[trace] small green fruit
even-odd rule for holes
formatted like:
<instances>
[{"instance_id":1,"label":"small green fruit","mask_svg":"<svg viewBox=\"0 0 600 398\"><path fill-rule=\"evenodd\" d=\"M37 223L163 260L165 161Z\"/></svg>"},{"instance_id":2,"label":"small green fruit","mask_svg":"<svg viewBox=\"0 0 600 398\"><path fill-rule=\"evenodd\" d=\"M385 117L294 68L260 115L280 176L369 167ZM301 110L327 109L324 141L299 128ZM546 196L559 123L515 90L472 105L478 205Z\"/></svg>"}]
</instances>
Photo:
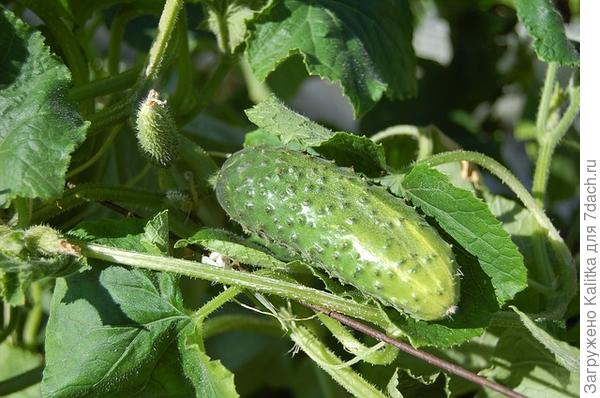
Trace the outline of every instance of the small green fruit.
<instances>
[{"instance_id":1,"label":"small green fruit","mask_svg":"<svg viewBox=\"0 0 600 398\"><path fill-rule=\"evenodd\" d=\"M42 225L36 225L38 226L33 226L26 230L24 234L24 240L28 250L32 253L38 253L45 256L53 256L60 253L63 240L59 233L57 231L50 227Z\"/></svg>"},{"instance_id":2,"label":"small green fruit","mask_svg":"<svg viewBox=\"0 0 600 398\"><path fill-rule=\"evenodd\" d=\"M179 153L179 142L176 124L166 101L160 99L158 91L150 90L149 94L139 107L136 118L137 137L140 148L147 158L155 164L162 167L168 167L177 157Z\"/></svg>"},{"instance_id":3,"label":"small green fruit","mask_svg":"<svg viewBox=\"0 0 600 398\"><path fill-rule=\"evenodd\" d=\"M242 150L228 159L217 176L216 191L219 202L231 217L249 231L301 255L306 261L325 270L331 275L388 305L419 319L435 320L454 314L459 297L459 279L456 265L450 245L411 207L382 188L370 185L350 170L340 168L331 162L296 151L267 147Z\"/></svg>"}]
</instances>

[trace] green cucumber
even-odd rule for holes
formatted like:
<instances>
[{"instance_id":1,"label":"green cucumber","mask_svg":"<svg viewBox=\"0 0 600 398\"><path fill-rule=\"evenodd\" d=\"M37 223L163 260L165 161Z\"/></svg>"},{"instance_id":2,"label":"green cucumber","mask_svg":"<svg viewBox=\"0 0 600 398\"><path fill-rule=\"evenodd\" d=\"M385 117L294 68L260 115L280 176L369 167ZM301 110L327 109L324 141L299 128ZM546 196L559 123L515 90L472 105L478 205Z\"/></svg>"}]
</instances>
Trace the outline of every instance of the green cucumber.
<instances>
[{"instance_id":1,"label":"green cucumber","mask_svg":"<svg viewBox=\"0 0 600 398\"><path fill-rule=\"evenodd\" d=\"M301 256L306 261L325 270L332 276L355 287L364 293L417 319L428 320L440 319L455 313L459 295L459 274L450 245L412 208L380 187L370 185L351 170L340 168L331 162L293 150L263 147L245 149L234 154L226 161L217 176L215 187L219 202L232 219L240 223L247 232L254 233Z\"/></svg>"}]
</instances>

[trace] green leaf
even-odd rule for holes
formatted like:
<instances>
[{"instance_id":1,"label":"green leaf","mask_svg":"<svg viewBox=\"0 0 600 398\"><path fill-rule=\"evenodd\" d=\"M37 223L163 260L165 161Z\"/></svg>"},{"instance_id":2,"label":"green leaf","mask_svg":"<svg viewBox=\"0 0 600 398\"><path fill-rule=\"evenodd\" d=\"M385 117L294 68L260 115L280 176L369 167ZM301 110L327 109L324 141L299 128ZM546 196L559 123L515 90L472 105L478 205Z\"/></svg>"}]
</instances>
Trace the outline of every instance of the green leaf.
<instances>
[{"instance_id":1,"label":"green leaf","mask_svg":"<svg viewBox=\"0 0 600 398\"><path fill-rule=\"evenodd\" d=\"M234 380L234 375L222 365L220 361L213 360L205 353L203 348L195 341L196 337L193 332L185 333L185 330L178 339L179 351L180 349L184 373L193 384L197 397L208 398L221 398L238 397L235 387Z\"/></svg>"},{"instance_id":2,"label":"green leaf","mask_svg":"<svg viewBox=\"0 0 600 398\"><path fill-rule=\"evenodd\" d=\"M524 313L520 311L512 305L511 307L519 316L524 326L528 329L532 336L554 355L557 362L568 370L575 373L579 373L579 360L580 354L579 349L570 345L567 343L556 339L539 326Z\"/></svg>"},{"instance_id":3,"label":"green leaf","mask_svg":"<svg viewBox=\"0 0 600 398\"><path fill-rule=\"evenodd\" d=\"M46 332L46 365L42 386L43 395L48 397L125 396L141 389L151 377L168 347L176 338L178 332L190 321L183 309L174 278L164 274L152 274L137 270L129 270L115 265L102 269L97 265L91 270L68 279L57 280L50 310L50 316Z\"/></svg>"},{"instance_id":4,"label":"green leaf","mask_svg":"<svg viewBox=\"0 0 600 398\"><path fill-rule=\"evenodd\" d=\"M216 35L220 50L225 52L234 53L240 44L244 42L246 38L247 28L248 23L254 19L264 8L268 6L271 0L206 0L208 11L208 24L210 29Z\"/></svg>"},{"instance_id":5,"label":"green leaf","mask_svg":"<svg viewBox=\"0 0 600 398\"><path fill-rule=\"evenodd\" d=\"M327 158L334 160L339 166L352 166L355 170L372 177L376 177L380 176L382 171L386 169L386 161L384 149L381 145L375 143L365 136L357 136L343 132L337 132L333 137L322 143L314 148L318 153Z\"/></svg>"},{"instance_id":6,"label":"green leaf","mask_svg":"<svg viewBox=\"0 0 600 398\"><path fill-rule=\"evenodd\" d=\"M579 54L566 36L562 18L554 6L552 0L517 0L516 3L517 14L519 19L527 29L533 40L533 47L539 59L546 62L557 62L562 65L575 66L579 65Z\"/></svg>"},{"instance_id":7,"label":"green leaf","mask_svg":"<svg viewBox=\"0 0 600 398\"><path fill-rule=\"evenodd\" d=\"M278 137L264 130L259 128L250 132L246 134L243 147L255 147L264 146L275 147L279 147L283 146L281 142Z\"/></svg>"},{"instance_id":8,"label":"green leaf","mask_svg":"<svg viewBox=\"0 0 600 398\"><path fill-rule=\"evenodd\" d=\"M579 374L569 371L556 363L555 357L538 342L524 329L509 329L501 337L496 347L492 362L492 366L479 373L483 376L494 379L498 382L528 397L562 398L579 396ZM504 397L504 395L487 389L484 395L479 393L476 397Z\"/></svg>"},{"instance_id":9,"label":"green leaf","mask_svg":"<svg viewBox=\"0 0 600 398\"><path fill-rule=\"evenodd\" d=\"M298 149L305 149L311 147L323 156L335 161L339 166L351 166L369 176L379 176L382 170L386 169L385 153L382 146L373 142L365 136L359 136L344 132L334 132L289 109L285 104L272 94L267 99L246 111L249 120L260 128L247 137L245 146L256 146L260 145L277 146L286 146Z\"/></svg>"},{"instance_id":10,"label":"green leaf","mask_svg":"<svg viewBox=\"0 0 600 398\"><path fill-rule=\"evenodd\" d=\"M0 345L0 383L6 380L36 368L44 363L41 355L24 349L6 342ZM21 390L16 393L7 395L10 398L36 398L41 396L39 382Z\"/></svg>"},{"instance_id":11,"label":"green leaf","mask_svg":"<svg viewBox=\"0 0 600 398\"><path fill-rule=\"evenodd\" d=\"M503 229L501 224L494 216L486 204L468 191L454 186L449 182L447 176L425 165L416 165L402 181L403 194L408 198L426 214L435 218L441 227L469 252L477 257L484 271L491 279L498 301L501 305L527 286L527 270L523 263L523 257L507 232Z\"/></svg>"},{"instance_id":12,"label":"green leaf","mask_svg":"<svg viewBox=\"0 0 600 398\"><path fill-rule=\"evenodd\" d=\"M486 200L491 211L502 223L504 229L509 233L523 255L529 278L543 282L546 272L545 267L552 267L556 272L556 288L552 295L538 292L530 287L517 295L514 301L520 309L527 312L536 313L550 312L558 316L562 316L566 310L568 304L577 292L577 284L575 272L570 264L566 267L556 265L561 263L561 258L557 257L546 235L533 215L525 208L513 201L499 196L487 195ZM540 262L540 251L545 251L549 263ZM536 250L536 239L540 240L540 248Z\"/></svg>"},{"instance_id":13,"label":"green leaf","mask_svg":"<svg viewBox=\"0 0 600 398\"><path fill-rule=\"evenodd\" d=\"M284 145L293 145L303 147L317 146L333 137L334 133L330 130L291 110L275 96L271 95L267 99L250 109L246 110L246 114L249 120L263 130L279 138Z\"/></svg>"},{"instance_id":14,"label":"green leaf","mask_svg":"<svg viewBox=\"0 0 600 398\"><path fill-rule=\"evenodd\" d=\"M168 253L169 237L168 214L168 210L164 210L158 214L145 225L144 229L144 233L141 238L142 242L147 244L156 250L158 254L164 254ZM150 249L147 251L151 252L154 251Z\"/></svg>"},{"instance_id":15,"label":"green leaf","mask_svg":"<svg viewBox=\"0 0 600 398\"><path fill-rule=\"evenodd\" d=\"M65 180L65 175L71 154L77 145L84 140L88 122L83 122L75 107L67 101L66 90L70 84L70 72L49 50L44 44L43 36L29 27L8 11L2 10L0 17L0 48L4 49L0 58L0 190L10 189L6 195L8 199L18 197L37 198L47 198L60 196L63 191Z\"/></svg>"},{"instance_id":16,"label":"green leaf","mask_svg":"<svg viewBox=\"0 0 600 398\"><path fill-rule=\"evenodd\" d=\"M320 0L308 2L296 0L284 0L276 4L266 13L257 18L251 29L246 52L250 64L257 78L263 80L284 60L294 54L300 54L309 73L340 84L344 93L350 100L357 116L364 114L386 93L389 97L402 99L414 96L416 92L416 61L412 45L412 17L407 1L381 0L376 2L355 0Z\"/></svg>"},{"instance_id":17,"label":"green leaf","mask_svg":"<svg viewBox=\"0 0 600 398\"><path fill-rule=\"evenodd\" d=\"M175 245L176 248L188 246L189 245L198 244L210 250L221 254L231 259L241 263L264 267L283 269L287 268L285 263L266 253L257 245L251 243L225 230L207 229L201 229L191 237L179 240Z\"/></svg>"},{"instance_id":18,"label":"green leaf","mask_svg":"<svg viewBox=\"0 0 600 398\"><path fill-rule=\"evenodd\" d=\"M102 396L127 397L204 397L202 390L198 390L197 376L189 370L194 368L193 360L179 344L182 332L192 320L184 308L177 280L174 275L126 268L94 261L92 270L67 279L57 280L46 331L46 367L42 384L43 396L56 397ZM164 251L168 236L167 213L162 211L146 224L139 220L109 220L82 223L69 234L85 240L135 251L156 253ZM213 373L213 367L208 367L204 378L219 379L219 372ZM205 357L196 360L206 362Z\"/></svg>"}]
</instances>

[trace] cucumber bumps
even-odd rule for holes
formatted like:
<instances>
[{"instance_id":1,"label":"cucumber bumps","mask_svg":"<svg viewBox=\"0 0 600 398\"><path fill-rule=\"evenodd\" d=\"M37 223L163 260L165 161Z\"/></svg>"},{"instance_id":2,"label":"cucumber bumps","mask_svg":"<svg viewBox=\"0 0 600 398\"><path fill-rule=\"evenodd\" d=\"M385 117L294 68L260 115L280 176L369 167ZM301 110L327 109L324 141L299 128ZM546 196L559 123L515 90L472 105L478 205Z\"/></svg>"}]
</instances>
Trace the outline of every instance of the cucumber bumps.
<instances>
[{"instance_id":1,"label":"cucumber bumps","mask_svg":"<svg viewBox=\"0 0 600 398\"><path fill-rule=\"evenodd\" d=\"M226 161L216 179L217 198L230 217L242 225L245 230L259 235L275 244L283 246L300 255L308 262L325 270L331 275L390 306L421 320L435 320L454 314L459 297L459 279L451 248L415 210L381 188L369 185L354 173L325 160L295 151L278 148L258 148L239 151Z\"/></svg>"}]
</instances>

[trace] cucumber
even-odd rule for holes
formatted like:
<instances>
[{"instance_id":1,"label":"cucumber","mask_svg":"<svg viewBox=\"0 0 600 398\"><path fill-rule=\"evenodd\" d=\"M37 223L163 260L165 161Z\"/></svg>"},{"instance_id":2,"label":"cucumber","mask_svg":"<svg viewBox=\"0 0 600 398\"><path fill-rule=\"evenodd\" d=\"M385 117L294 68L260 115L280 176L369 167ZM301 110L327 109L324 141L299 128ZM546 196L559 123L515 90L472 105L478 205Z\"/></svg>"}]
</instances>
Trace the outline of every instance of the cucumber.
<instances>
[{"instance_id":1,"label":"cucumber","mask_svg":"<svg viewBox=\"0 0 600 398\"><path fill-rule=\"evenodd\" d=\"M155 90L150 90L147 97L141 104L136 115L136 122L137 138L139 146L143 154L154 164L161 167L169 167L179 155L180 147L176 124L166 100L161 100L159 93Z\"/></svg>"},{"instance_id":2,"label":"cucumber","mask_svg":"<svg viewBox=\"0 0 600 398\"><path fill-rule=\"evenodd\" d=\"M293 150L263 147L244 149L234 154L226 161L216 177L215 185L218 201L227 213L247 231L286 248L344 283L348 283L364 293L417 319L426 320L440 319L455 313L459 295L459 274L450 245L412 208L380 187L373 186L349 169L340 168L331 162Z\"/></svg>"}]
</instances>

